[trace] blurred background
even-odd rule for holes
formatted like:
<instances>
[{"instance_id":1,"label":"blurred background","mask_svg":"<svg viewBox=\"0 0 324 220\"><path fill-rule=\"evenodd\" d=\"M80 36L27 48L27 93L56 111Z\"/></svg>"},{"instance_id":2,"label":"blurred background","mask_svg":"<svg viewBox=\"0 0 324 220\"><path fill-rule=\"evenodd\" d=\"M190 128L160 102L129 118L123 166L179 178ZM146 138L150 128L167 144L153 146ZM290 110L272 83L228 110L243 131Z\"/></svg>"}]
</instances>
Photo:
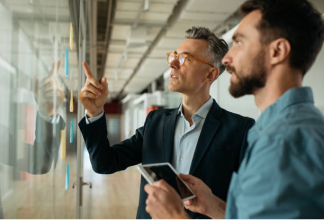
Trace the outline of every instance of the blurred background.
<instances>
[{"instance_id":1,"label":"blurred background","mask_svg":"<svg viewBox=\"0 0 324 220\"><path fill-rule=\"evenodd\" d=\"M84 115L84 110L78 100L77 96L85 81L85 77L81 62L87 61L96 79L107 77L109 86L109 94L105 108L110 143L113 144L132 136L137 128L143 125L148 112L157 109L178 107L181 101L181 95L167 90L170 70L166 61L166 53L176 50L184 39L185 31L193 26L204 26L226 40L231 47L231 36L241 19L237 11L244 0L0 0L0 218L135 218L138 203L140 174L134 167L112 175L100 175L93 172L83 140L78 127L78 122ZM211 94L221 107L233 112L256 119L260 116L251 95L235 100L228 92L230 74L224 72L211 87ZM305 77L304 85L313 87L316 106L324 113L324 49L322 49L315 64ZM310 0L320 12L324 14L324 0Z\"/></svg>"}]
</instances>

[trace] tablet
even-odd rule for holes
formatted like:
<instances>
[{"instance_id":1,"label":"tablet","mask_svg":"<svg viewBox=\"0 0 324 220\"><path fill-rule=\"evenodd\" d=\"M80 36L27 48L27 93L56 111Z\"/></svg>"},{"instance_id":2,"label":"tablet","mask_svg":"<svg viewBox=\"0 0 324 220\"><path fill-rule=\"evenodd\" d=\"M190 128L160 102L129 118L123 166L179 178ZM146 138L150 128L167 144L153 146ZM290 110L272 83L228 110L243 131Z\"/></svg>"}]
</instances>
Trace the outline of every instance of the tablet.
<instances>
[{"instance_id":1,"label":"tablet","mask_svg":"<svg viewBox=\"0 0 324 220\"><path fill-rule=\"evenodd\" d=\"M195 195L187 184L179 177L177 172L172 166L170 163L157 163L155 164L137 165L138 170L139 170L148 183L153 184L153 182L163 179L165 181L171 186L172 186L179 195L183 201L185 201L195 197Z\"/></svg>"}]
</instances>

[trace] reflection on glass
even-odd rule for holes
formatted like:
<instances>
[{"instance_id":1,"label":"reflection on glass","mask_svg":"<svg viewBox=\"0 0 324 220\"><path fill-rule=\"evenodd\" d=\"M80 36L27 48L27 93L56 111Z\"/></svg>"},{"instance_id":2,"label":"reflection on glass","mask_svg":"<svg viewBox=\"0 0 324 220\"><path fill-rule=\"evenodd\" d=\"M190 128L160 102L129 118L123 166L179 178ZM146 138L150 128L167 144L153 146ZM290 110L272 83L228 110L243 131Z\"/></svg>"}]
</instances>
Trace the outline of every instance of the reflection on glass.
<instances>
[{"instance_id":1,"label":"reflection on glass","mask_svg":"<svg viewBox=\"0 0 324 220\"><path fill-rule=\"evenodd\" d=\"M33 77L33 91L36 103L38 106L38 111L36 111L35 105L25 102L19 105L22 115L22 119L18 134L19 135L14 135L10 130L3 125L0 124L0 139L2 140L0 158L0 163L15 167L22 171L23 171L33 174L42 174L46 173L50 170L53 160L55 164L58 158L57 156L60 144L61 136L61 132L65 127L65 123L61 116L53 113L57 113L65 98L65 94L61 85L57 79L60 71L61 62L58 62L57 66L53 65L49 74L39 83L38 76ZM19 159L16 159L14 151L16 150L19 154ZM16 148L12 143L16 143Z\"/></svg>"},{"instance_id":2,"label":"reflection on glass","mask_svg":"<svg viewBox=\"0 0 324 220\"><path fill-rule=\"evenodd\" d=\"M70 129L64 122L77 119L76 112L69 112L69 103L66 98L68 91L77 90L77 85L72 83L72 73L77 73L78 68L76 51L71 51L69 55L65 58L65 49L73 44L73 40L69 39L71 35L70 30L71 21L69 0L44 1L2 0L0 6L1 33L0 38L0 151L0 218L75 218L75 203L74 192L69 189L65 192L65 185L69 185L69 181L75 181L75 175L66 179L67 174L75 173L76 144L70 144L65 135ZM65 68L69 68L71 78L67 78L63 72ZM71 205L69 211L65 211L63 200ZM67 170L67 164L71 165ZM61 205L55 202L60 201Z\"/></svg>"}]
</instances>

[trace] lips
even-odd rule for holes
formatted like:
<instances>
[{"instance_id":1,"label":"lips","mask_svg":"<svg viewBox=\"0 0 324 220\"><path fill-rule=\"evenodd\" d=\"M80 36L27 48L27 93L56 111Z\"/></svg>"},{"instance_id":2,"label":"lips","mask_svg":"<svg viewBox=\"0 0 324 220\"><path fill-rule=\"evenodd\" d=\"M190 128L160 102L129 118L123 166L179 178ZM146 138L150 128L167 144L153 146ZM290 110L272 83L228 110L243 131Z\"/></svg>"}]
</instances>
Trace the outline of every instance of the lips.
<instances>
[{"instance_id":1,"label":"lips","mask_svg":"<svg viewBox=\"0 0 324 220\"><path fill-rule=\"evenodd\" d=\"M178 76L172 73L170 74L170 78L174 79L178 79Z\"/></svg>"}]
</instances>

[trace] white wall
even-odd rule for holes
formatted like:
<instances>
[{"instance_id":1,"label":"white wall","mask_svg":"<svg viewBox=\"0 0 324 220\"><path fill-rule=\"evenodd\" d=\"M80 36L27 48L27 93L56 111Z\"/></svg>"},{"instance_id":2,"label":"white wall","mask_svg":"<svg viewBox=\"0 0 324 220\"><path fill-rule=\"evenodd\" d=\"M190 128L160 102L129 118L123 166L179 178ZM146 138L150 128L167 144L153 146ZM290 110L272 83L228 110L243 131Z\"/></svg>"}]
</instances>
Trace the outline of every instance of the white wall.
<instances>
[{"instance_id":1,"label":"white wall","mask_svg":"<svg viewBox=\"0 0 324 220\"><path fill-rule=\"evenodd\" d=\"M324 48L322 48L322 49L317 58L317 59L312 67L308 73L306 73L303 84L303 86L310 86L313 90L315 106L320 109L323 114L324 114L324 61Z\"/></svg>"},{"instance_id":2,"label":"white wall","mask_svg":"<svg viewBox=\"0 0 324 220\"><path fill-rule=\"evenodd\" d=\"M259 111L255 104L253 95L246 96L236 99L231 96L228 90L230 83L230 77L231 75L226 71L224 71L220 77L212 84L210 91L211 96L215 99L220 106L221 107L231 112L232 112L245 116L250 117L256 120L259 116Z\"/></svg>"}]
</instances>

